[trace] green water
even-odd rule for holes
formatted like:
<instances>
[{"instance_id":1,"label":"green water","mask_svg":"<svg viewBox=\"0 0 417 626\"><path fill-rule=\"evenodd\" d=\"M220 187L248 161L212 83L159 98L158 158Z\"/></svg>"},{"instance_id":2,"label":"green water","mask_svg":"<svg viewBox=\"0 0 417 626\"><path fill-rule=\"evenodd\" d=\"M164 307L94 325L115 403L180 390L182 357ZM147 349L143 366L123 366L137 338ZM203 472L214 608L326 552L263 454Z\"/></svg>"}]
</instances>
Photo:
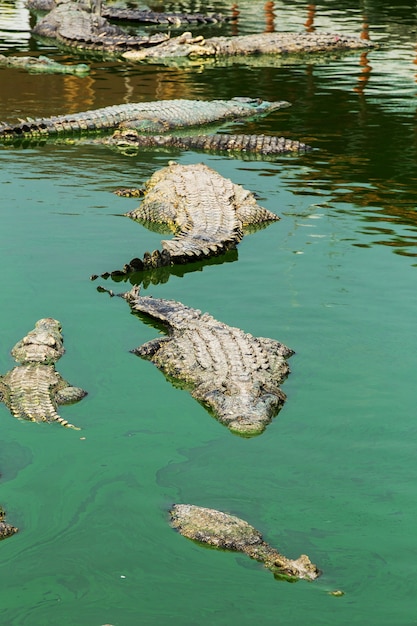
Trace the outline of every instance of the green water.
<instances>
[{"instance_id":1,"label":"green water","mask_svg":"<svg viewBox=\"0 0 417 626\"><path fill-rule=\"evenodd\" d=\"M313 15L316 28L359 34L366 23L370 37L383 45L377 51L328 60L251 66L196 63L190 67L126 65L93 59L90 77L34 76L21 71L0 69L0 120L61 113L125 102L180 97L211 99L247 95L289 100L294 106L260 120L236 125L237 131L273 133L308 142L317 150L304 156L252 162L192 153L145 153L130 158L98 146L51 146L0 149L0 293L0 371L5 374L14 364L8 351L42 317L53 316L62 322L66 351L56 368L69 382L90 392L79 404L61 408L61 416L83 428L80 432L15 420L0 404L0 502L21 532L0 544L0 626L160 626L336 625L409 626L417 624L415 561L417 500L415 377L416 365L417 166L415 103L417 14L414 3L363 2L354 4L326 0ZM282 411L261 436L249 440L233 436L185 391L174 388L154 366L128 352L159 333L131 314L125 301L98 292L89 275L121 267L127 260L159 245L161 237L120 216L139 203L110 193L119 186L138 186L173 157L182 163L203 162L259 195L259 203L281 216L281 221L242 240L237 260L208 266L144 289L144 294L176 299L254 334L278 339L297 351L290 361L292 372L282 388L289 397ZM316 582L280 583L261 565L241 555L205 549L186 540L169 527L167 511L174 501L221 509L244 518L262 532L266 540L290 558L306 552L324 573ZM62 62L73 58L29 38L27 13L20 1L0 3L0 52L41 51ZM301 30L312 15L312 4L275 2L275 28ZM240 1L239 32L261 32L265 26L264 1ZM100 280L106 287L123 292L130 284ZM336 588L346 592L340 599L327 594ZM214 8L227 10L229 6L217 1Z\"/></svg>"}]
</instances>

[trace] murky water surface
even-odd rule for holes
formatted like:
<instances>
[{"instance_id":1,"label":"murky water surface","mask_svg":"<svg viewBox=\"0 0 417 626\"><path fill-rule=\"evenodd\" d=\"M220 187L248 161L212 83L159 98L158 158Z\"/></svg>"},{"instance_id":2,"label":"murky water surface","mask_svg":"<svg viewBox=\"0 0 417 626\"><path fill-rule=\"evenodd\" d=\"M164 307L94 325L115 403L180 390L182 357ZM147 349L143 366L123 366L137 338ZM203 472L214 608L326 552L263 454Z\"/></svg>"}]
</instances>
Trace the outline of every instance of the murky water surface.
<instances>
[{"instance_id":1,"label":"murky water surface","mask_svg":"<svg viewBox=\"0 0 417 626\"><path fill-rule=\"evenodd\" d=\"M261 119L228 126L243 132L273 133L308 142L316 149L308 155L265 161L245 161L193 153L148 151L131 158L95 145L50 145L0 149L1 272L0 361L2 374L14 366L9 350L42 316L53 316L62 322L67 352L56 367L67 380L88 390L87 399L61 410L62 416L82 427L80 432L18 421L0 404L0 501L20 533L1 544L0 619L3 626L125 626L173 624L178 626L329 625L410 626L417 623L415 562L417 499L415 376L417 344L415 325L417 290L416 44L417 12L414 3L325 1L321 5L245 0L234 5L237 23L204 28L204 34L314 29L359 34L382 44L378 50L336 58L216 63L133 65L90 58L91 72L87 78L29 74L21 70L0 69L0 120L79 111L117 103L181 97L208 99L247 95L292 101L292 107ZM158 246L161 237L120 216L139 202L111 194L119 186L138 186L173 157L182 163L204 162L259 195L259 202L281 216L281 221L242 240L236 259L171 274L163 284L145 285L143 293L179 300L253 334L279 339L296 350L284 388L289 400L262 436L246 440L232 435L183 390L173 387L153 365L136 357L129 350L157 336L158 330L131 315L125 301L99 292L89 276L120 267L128 260ZM229 511L253 523L273 545L292 558L304 552L324 571L318 582L290 584L277 581L258 564L242 556L201 548L170 529L167 512L172 502L187 502ZM45 53L62 62L86 61L29 37L33 21L21 1L0 1L0 52L11 54ZM131 285L107 280L104 285L120 293ZM212 7L229 13L232 5L218 1ZM336 588L346 592L340 599L327 594ZM166 9L184 9L185 3L167 3ZM189 8L204 11L204 3L192 3Z\"/></svg>"}]
</instances>

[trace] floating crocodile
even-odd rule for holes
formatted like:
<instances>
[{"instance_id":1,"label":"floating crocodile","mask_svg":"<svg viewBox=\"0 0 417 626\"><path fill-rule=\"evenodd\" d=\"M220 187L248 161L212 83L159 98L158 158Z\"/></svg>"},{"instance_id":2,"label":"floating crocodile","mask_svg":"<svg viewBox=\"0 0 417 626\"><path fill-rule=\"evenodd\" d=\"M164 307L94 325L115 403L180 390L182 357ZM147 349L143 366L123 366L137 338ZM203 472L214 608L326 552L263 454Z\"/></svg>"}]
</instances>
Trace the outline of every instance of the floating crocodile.
<instances>
[{"instance_id":1,"label":"floating crocodile","mask_svg":"<svg viewBox=\"0 0 417 626\"><path fill-rule=\"evenodd\" d=\"M134 313L141 313L167 325L169 336L152 340L133 350L135 354L151 361L169 377L189 390L193 397L211 409L215 416L234 433L246 437L260 434L284 404L286 397L279 385L290 372L286 359L294 352L276 340L254 336L216 320L210 315L176 301L159 299L139 295L139 288L135 286L123 295Z\"/></svg>"},{"instance_id":2,"label":"floating crocodile","mask_svg":"<svg viewBox=\"0 0 417 626\"><path fill-rule=\"evenodd\" d=\"M132 219L143 224L159 224L167 226L175 235L173 239L162 241L162 251L156 250L151 253L145 253L143 259L134 258L119 272L112 272L126 274L147 269L186 263L222 254L228 250L235 248L244 235L244 228L260 224L264 225L279 220L277 215L258 205L253 194L239 185L235 184L204 164L182 165L172 161L168 166L157 171L145 184L144 197L140 207L124 214ZM124 189L115 193L119 195L135 196L135 191L140 194L141 190Z\"/></svg>"},{"instance_id":3,"label":"floating crocodile","mask_svg":"<svg viewBox=\"0 0 417 626\"><path fill-rule=\"evenodd\" d=\"M123 58L133 61L185 57L189 58L212 57L233 57L255 55L308 55L318 53L332 53L358 50L373 47L375 44L368 40L364 40L359 37L333 33L305 32L301 33L289 32L281 32L265 33L228 37L212 37L206 39L202 36L193 37L192 33L186 32L181 35L164 41L150 48L135 50L128 50L122 54Z\"/></svg>"},{"instance_id":4,"label":"floating crocodile","mask_svg":"<svg viewBox=\"0 0 417 626\"><path fill-rule=\"evenodd\" d=\"M218 154L226 154L243 158L257 159L272 158L277 155L288 154L298 154L313 150L310 146L301 142L277 136L247 134L208 134L175 136L177 135L143 135L132 129L120 129L115 131L111 137L105 137L97 141L116 149L126 155L135 155L146 148L159 149L173 149L201 151Z\"/></svg>"},{"instance_id":5,"label":"floating crocodile","mask_svg":"<svg viewBox=\"0 0 417 626\"><path fill-rule=\"evenodd\" d=\"M133 128L142 132L157 133L168 131L173 129L204 125L236 119L261 116L284 107L290 106L288 102L282 101L271 102L243 97L237 97L230 100L219 100L207 101L179 99L116 105L78 113L42 118L28 118L17 123L0 122L0 142L13 141L17 138L32 138L68 135L78 135L103 132L115 129L119 126Z\"/></svg>"},{"instance_id":6,"label":"floating crocodile","mask_svg":"<svg viewBox=\"0 0 417 626\"><path fill-rule=\"evenodd\" d=\"M52 73L71 74L79 76L84 76L88 74L90 70L89 66L85 63L70 65L66 65L62 64L42 55L37 57L33 56L7 56L0 54L0 66L16 68L21 68L33 73Z\"/></svg>"},{"instance_id":7,"label":"floating crocodile","mask_svg":"<svg viewBox=\"0 0 417 626\"><path fill-rule=\"evenodd\" d=\"M207 14L197 13L161 12L157 12L147 9L124 8L120 6L110 6L102 4L99 12L104 17L116 21L126 21L163 26L167 25L173 27L189 24L197 25L200 24L213 24L223 22L231 19L231 17L220 13L211 13ZM27 8L33 11L51 11L60 3L55 0L29 0L26 4ZM81 2L80 6L87 11L90 7L88 2Z\"/></svg>"},{"instance_id":8,"label":"floating crocodile","mask_svg":"<svg viewBox=\"0 0 417 626\"><path fill-rule=\"evenodd\" d=\"M192 540L218 548L234 551L243 552L251 558L264 563L265 567L272 571L277 578L284 578L290 581L298 579L315 580L320 574L318 568L310 561L309 557L303 554L297 560L292 560L282 555L263 540L261 533L245 521L235 516L213 509L187 504L175 504L170 511L171 525L182 535Z\"/></svg>"},{"instance_id":9,"label":"floating crocodile","mask_svg":"<svg viewBox=\"0 0 417 626\"><path fill-rule=\"evenodd\" d=\"M5 514L6 514L2 507L0 505L0 540L2 540L18 532L17 528L5 522Z\"/></svg>"},{"instance_id":10,"label":"floating crocodile","mask_svg":"<svg viewBox=\"0 0 417 626\"><path fill-rule=\"evenodd\" d=\"M60 322L51 318L44 318L36 322L35 328L14 346L11 353L19 365L0 378L0 400L4 402L15 417L37 422L57 422L66 427L78 429L58 415L56 411L57 405L74 403L83 398L86 394L84 390L69 385L55 369L55 364L65 352Z\"/></svg>"},{"instance_id":11,"label":"floating crocodile","mask_svg":"<svg viewBox=\"0 0 417 626\"><path fill-rule=\"evenodd\" d=\"M96 13L87 12L82 6L74 2L66 2L58 5L37 23L31 33L44 39L52 40L64 46L84 50L100 51L109 55L117 55L127 50L133 50L147 46L157 45L168 38L168 34L158 33L151 35L131 35L117 25L110 24L107 19Z\"/></svg>"}]
</instances>

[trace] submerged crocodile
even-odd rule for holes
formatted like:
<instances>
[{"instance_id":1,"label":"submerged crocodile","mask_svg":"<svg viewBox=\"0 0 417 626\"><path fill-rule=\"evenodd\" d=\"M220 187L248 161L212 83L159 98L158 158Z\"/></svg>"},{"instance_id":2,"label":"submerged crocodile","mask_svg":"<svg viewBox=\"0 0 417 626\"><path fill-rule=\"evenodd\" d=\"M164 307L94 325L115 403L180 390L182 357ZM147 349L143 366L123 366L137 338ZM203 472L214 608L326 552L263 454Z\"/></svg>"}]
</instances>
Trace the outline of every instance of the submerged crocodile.
<instances>
[{"instance_id":1,"label":"submerged crocodile","mask_svg":"<svg viewBox=\"0 0 417 626\"><path fill-rule=\"evenodd\" d=\"M226 21L231 19L231 17L218 13L211 13L207 14L197 13L161 12L157 12L147 9L126 8L119 6L109 6L105 4L101 4L98 12L104 17L116 21L126 21L163 26L167 25L172 26L177 26L189 24L197 25L200 24L212 24ZM63 2L53 0L29 0L26 4L27 8L33 11L50 11ZM88 2L81 2L81 7L88 10L90 8Z\"/></svg>"},{"instance_id":2,"label":"submerged crocodile","mask_svg":"<svg viewBox=\"0 0 417 626\"><path fill-rule=\"evenodd\" d=\"M37 57L33 56L7 56L0 54L0 66L25 69L26 70L33 73L52 73L71 74L79 76L84 76L88 74L90 70L89 66L83 63L71 65L66 65L62 64L42 55Z\"/></svg>"},{"instance_id":3,"label":"submerged crocodile","mask_svg":"<svg viewBox=\"0 0 417 626\"><path fill-rule=\"evenodd\" d=\"M126 274L152 268L188 263L222 254L228 250L235 248L244 236L244 228L260 224L266 225L279 219L277 215L258 205L253 194L239 185L235 184L204 164L182 165L172 161L168 166L159 170L147 181L144 192L136 191L145 195L140 207L124 214L132 219L145 225L149 224L166 225L175 235L173 239L162 241L162 251L156 250L151 254L146 252L143 259L134 258L119 272L112 272ZM120 195L134 196L136 190L129 189L116 192Z\"/></svg>"},{"instance_id":4,"label":"submerged crocodile","mask_svg":"<svg viewBox=\"0 0 417 626\"><path fill-rule=\"evenodd\" d=\"M17 528L5 522L5 512L1 506L0 507L0 540L2 540L18 532Z\"/></svg>"},{"instance_id":5,"label":"submerged crocodile","mask_svg":"<svg viewBox=\"0 0 417 626\"><path fill-rule=\"evenodd\" d=\"M206 39L202 36L193 37L192 33L186 32L181 35L164 41L150 48L126 51L121 55L126 59L133 61L183 57L193 58L208 57L233 57L253 55L308 55L316 53L331 53L370 48L376 45L371 42L354 36L332 33L306 32L301 33L283 32L263 33L229 37L212 37Z\"/></svg>"},{"instance_id":6,"label":"submerged crocodile","mask_svg":"<svg viewBox=\"0 0 417 626\"><path fill-rule=\"evenodd\" d=\"M271 102L243 97L237 97L230 100L201 101L197 100L169 100L123 104L77 113L41 118L28 118L17 123L0 122L0 142L26 137L33 138L62 135L78 135L108 131L120 127L133 128L142 132L159 133L174 129L211 124L217 122L265 115L273 111L289 106L289 102L281 101Z\"/></svg>"},{"instance_id":7,"label":"submerged crocodile","mask_svg":"<svg viewBox=\"0 0 417 626\"><path fill-rule=\"evenodd\" d=\"M286 359L294 352L276 340L255 336L216 320L210 315L176 301L159 299L139 295L139 290L136 286L123 295L134 313L142 313L167 326L169 335L152 340L133 350L135 354L151 361L169 377L189 390L193 397L211 409L217 419L234 433L246 437L261 434L284 403L286 398L279 385L290 372Z\"/></svg>"},{"instance_id":8,"label":"submerged crocodile","mask_svg":"<svg viewBox=\"0 0 417 626\"><path fill-rule=\"evenodd\" d=\"M65 352L60 322L51 318L45 318L39 320L31 331L13 347L11 354L19 364L6 374L0 377L0 400L4 402L14 417L36 422L57 422L63 426L79 430L57 414L57 405L74 403L83 398L86 394L84 390L69 385L55 369L55 364Z\"/></svg>"},{"instance_id":9,"label":"submerged crocodile","mask_svg":"<svg viewBox=\"0 0 417 626\"><path fill-rule=\"evenodd\" d=\"M225 154L242 158L247 157L253 159L273 158L275 155L302 153L312 150L311 146L301 142L277 136L236 134L212 134L190 135L143 135L132 129L120 129L115 131L111 137L106 137L99 141L127 155L134 155L147 148L158 149L173 149L201 151L218 154Z\"/></svg>"},{"instance_id":10,"label":"submerged crocodile","mask_svg":"<svg viewBox=\"0 0 417 626\"><path fill-rule=\"evenodd\" d=\"M228 550L241 552L258 561L264 563L265 567L273 572L276 578L283 578L291 581L299 579L314 580L321 574L318 568L310 561L309 557L303 554L298 559L292 560L284 556L264 541L260 532L243 520L232 515L213 509L186 504L175 504L170 511L171 525L182 535L192 540L218 548Z\"/></svg>"}]
</instances>

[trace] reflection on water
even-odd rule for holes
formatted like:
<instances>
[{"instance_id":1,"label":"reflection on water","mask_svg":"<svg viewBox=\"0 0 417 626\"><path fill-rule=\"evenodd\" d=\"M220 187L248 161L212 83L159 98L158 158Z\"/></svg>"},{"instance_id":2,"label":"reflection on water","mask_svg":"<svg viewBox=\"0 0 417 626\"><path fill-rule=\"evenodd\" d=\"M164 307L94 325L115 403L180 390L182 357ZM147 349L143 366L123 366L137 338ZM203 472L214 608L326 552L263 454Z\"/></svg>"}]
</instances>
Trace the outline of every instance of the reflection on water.
<instances>
[{"instance_id":1,"label":"reflection on water","mask_svg":"<svg viewBox=\"0 0 417 626\"><path fill-rule=\"evenodd\" d=\"M246 96L288 100L293 106L260 119L227 124L226 132L276 134L313 145L312 153L269 161L249 161L178 150L174 157L183 164L203 162L258 195L260 204L281 216L279 224L242 240L238 249L209 262L109 278L102 284L115 292L125 290L125 283L137 283L152 296L186 302L256 336L273 337L294 348L285 407L263 435L250 441L230 436L193 399L166 382L154 366L130 355L129 349L155 338L155 330L129 314L122 299L105 297L89 279L91 273L122 266L126 259L160 245L160 234L136 227L119 215L137 205L136 199L117 199L112 192L115 187L139 187L173 155L148 149L129 157L92 144L27 143L25 150L10 146L0 150L0 288L0 372L11 368L10 346L39 318L51 315L63 323L66 344L65 379L78 381L90 393L75 411L81 434L17 421L0 403L0 503L21 533L1 543L0 623L9 626L97 626L101 624L199 626L346 625L409 626L415 622L416 437L415 400L417 222L416 47L417 9L414 1L365 0L356 4L343 0L312 4L299 0L237 0L233 3L212 0L210 9L234 14L232 22L216 27L216 33L322 30L355 34L381 44L376 50L340 56L234 63L228 60L167 65L138 65L92 59L90 77L32 75L12 69L0 69L0 120L47 116L126 102L184 97L206 99ZM315 584L282 585L233 555L200 549L169 529L167 511L173 502L189 502L228 511L249 520L289 556L306 551L325 573ZM39 53L42 45L28 37L29 16L21 0L0 2L0 47L20 54ZM152 7L166 10L208 11L206 1L154 1ZM84 61L83 57L49 46L48 54L59 61ZM327 593L336 588L346 592L338 601Z\"/></svg>"}]
</instances>

